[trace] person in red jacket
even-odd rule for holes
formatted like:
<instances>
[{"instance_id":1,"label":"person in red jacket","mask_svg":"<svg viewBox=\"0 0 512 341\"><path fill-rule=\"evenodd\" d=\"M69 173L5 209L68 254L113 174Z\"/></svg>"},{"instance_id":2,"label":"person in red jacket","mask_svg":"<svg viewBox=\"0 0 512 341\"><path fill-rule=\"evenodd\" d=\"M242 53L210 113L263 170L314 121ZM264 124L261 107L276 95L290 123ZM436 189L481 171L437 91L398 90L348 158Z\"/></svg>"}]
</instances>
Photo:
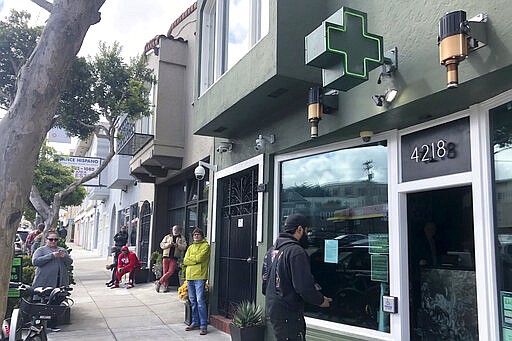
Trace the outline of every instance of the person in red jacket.
<instances>
[{"instance_id":1,"label":"person in red jacket","mask_svg":"<svg viewBox=\"0 0 512 341\"><path fill-rule=\"evenodd\" d=\"M110 288L119 288L119 283L123 275L129 272L129 282L126 288L132 288L134 285L134 278L136 270L141 267L141 263L135 253L130 251L126 245L121 248L121 253L118 257L118 265L116 275L116 280L114 284Z\"/></svg>"}]
</instances>

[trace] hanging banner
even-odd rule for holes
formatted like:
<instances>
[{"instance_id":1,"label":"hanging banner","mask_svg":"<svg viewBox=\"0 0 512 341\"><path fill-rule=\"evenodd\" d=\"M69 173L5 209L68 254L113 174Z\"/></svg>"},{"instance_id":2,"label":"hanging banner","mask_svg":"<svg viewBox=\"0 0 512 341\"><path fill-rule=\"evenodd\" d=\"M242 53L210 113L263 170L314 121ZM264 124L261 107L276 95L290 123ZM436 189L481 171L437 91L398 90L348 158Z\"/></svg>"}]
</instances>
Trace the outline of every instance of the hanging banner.
<instances>
[{"instance_id":1,"label":"hanging banner","mask_svg":"<svg viewBox=\"0 0 512 341\"><path fill-rule=\"evenodd\" d=\"M96 171L100 167L102 159L100 158L92 157L72 156L68 157L64 156L59 162L61 164L72 169L74 177L77 179L80 179ZM100 176L98 176L84 183L83 186L100 186Z\"/></svg>"}]
</instances>

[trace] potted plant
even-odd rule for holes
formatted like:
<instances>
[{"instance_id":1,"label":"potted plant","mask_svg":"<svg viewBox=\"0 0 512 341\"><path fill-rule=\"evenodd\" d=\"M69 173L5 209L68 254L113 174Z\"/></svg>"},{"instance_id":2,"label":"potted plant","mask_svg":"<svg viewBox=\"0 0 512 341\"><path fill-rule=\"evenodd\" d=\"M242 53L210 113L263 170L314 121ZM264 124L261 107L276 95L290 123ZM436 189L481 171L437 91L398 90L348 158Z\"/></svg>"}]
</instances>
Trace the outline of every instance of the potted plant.
<instances>
[{"instance_id":1,"label":"potted plant","mask_svg":"<svg viewBox=\"0 0 512 341\"><path fill-rule=\"evenodd\" d=\"M231 340L236 341L264 341L264 331L265 325L262 307L253 302L243 301L237 306L230 325Z\"/></svg>"},{"instance_id":2,"label":"potted plant","mask_svg":"<svg viewBox=\"0 0 512 341\"><path fill-rule=\"evenodd\" d=\"M163 267L163 260L162 255L163 254L158 251L154 251L150 256L150 260L153 265L152 266L151 270L155 277L155 280L159 279L162 275Z\"/></svg>"}]
</instances>

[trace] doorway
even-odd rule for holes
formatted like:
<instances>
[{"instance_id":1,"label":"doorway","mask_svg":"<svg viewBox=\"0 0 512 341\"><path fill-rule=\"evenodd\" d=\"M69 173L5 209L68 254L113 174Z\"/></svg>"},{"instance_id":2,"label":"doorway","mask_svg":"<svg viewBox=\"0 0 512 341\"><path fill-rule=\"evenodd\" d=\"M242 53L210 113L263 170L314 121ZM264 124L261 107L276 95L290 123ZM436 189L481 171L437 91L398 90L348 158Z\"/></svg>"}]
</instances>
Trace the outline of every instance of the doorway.
<instances>
[{"instance_id":1,"label":"doorway","mask_svg":"<svg viewBox=\"0 0 512 341\"><path fill-rule=\"evenodd\" d=\"M257 230L258 196L257 188L258 182L258 167L253 167L243 172L235 174L220 182L219 192L222 205L220 221L221 222L219 234L217 238L219 257L218 285L219 291L218 309L223 315L231 317L237 305L243 301L255 301L256 297L257 271L257 250L256 246Z\"/></svg>"},{"instance_id":2,"label":"doorway","mask_svg":"<svg viewBox=\"0 0 512 341\"><path fill-rule=\"evenodd\" d=\"M410 330L411 340L432 341L445 340L458 341L469 341L478 340L478 327L476 293L473 210L472 190L471 186L458 187L412 193L407 194L407 211L409 267L410 311Z\"/></svg>"}]
</instances>

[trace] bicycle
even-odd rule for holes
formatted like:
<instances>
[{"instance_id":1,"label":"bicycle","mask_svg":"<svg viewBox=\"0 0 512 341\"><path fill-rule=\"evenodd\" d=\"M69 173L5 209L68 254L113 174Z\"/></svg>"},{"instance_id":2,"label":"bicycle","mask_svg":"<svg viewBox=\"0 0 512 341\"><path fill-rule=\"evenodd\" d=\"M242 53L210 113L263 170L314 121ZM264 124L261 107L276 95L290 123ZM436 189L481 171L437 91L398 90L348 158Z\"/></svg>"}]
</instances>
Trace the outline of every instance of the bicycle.
<instances>
[{"instance_id":1,"label":"bicycle","mask_svg":"<svg viewBox=\"0 0 512 341\"><path fill-rule=\"evenodd\" d=\"M21 299L19 308L13 310L10 318L5 320L2 325L2 340L9 341L47 341L46 329L48 320L57 319L64 315L73 304L75 302L69 297L72 290L69 286L65 286L57 288L49 287L43 288L41 287L32 289L30 286L18 283L10 283L10 287L16 288L20 291ZM23 333L24 329L28 332ZM30 297L28 301L26 297ZM22 334L26 334L25 338Z\"/></svg>"}]
</instances>

